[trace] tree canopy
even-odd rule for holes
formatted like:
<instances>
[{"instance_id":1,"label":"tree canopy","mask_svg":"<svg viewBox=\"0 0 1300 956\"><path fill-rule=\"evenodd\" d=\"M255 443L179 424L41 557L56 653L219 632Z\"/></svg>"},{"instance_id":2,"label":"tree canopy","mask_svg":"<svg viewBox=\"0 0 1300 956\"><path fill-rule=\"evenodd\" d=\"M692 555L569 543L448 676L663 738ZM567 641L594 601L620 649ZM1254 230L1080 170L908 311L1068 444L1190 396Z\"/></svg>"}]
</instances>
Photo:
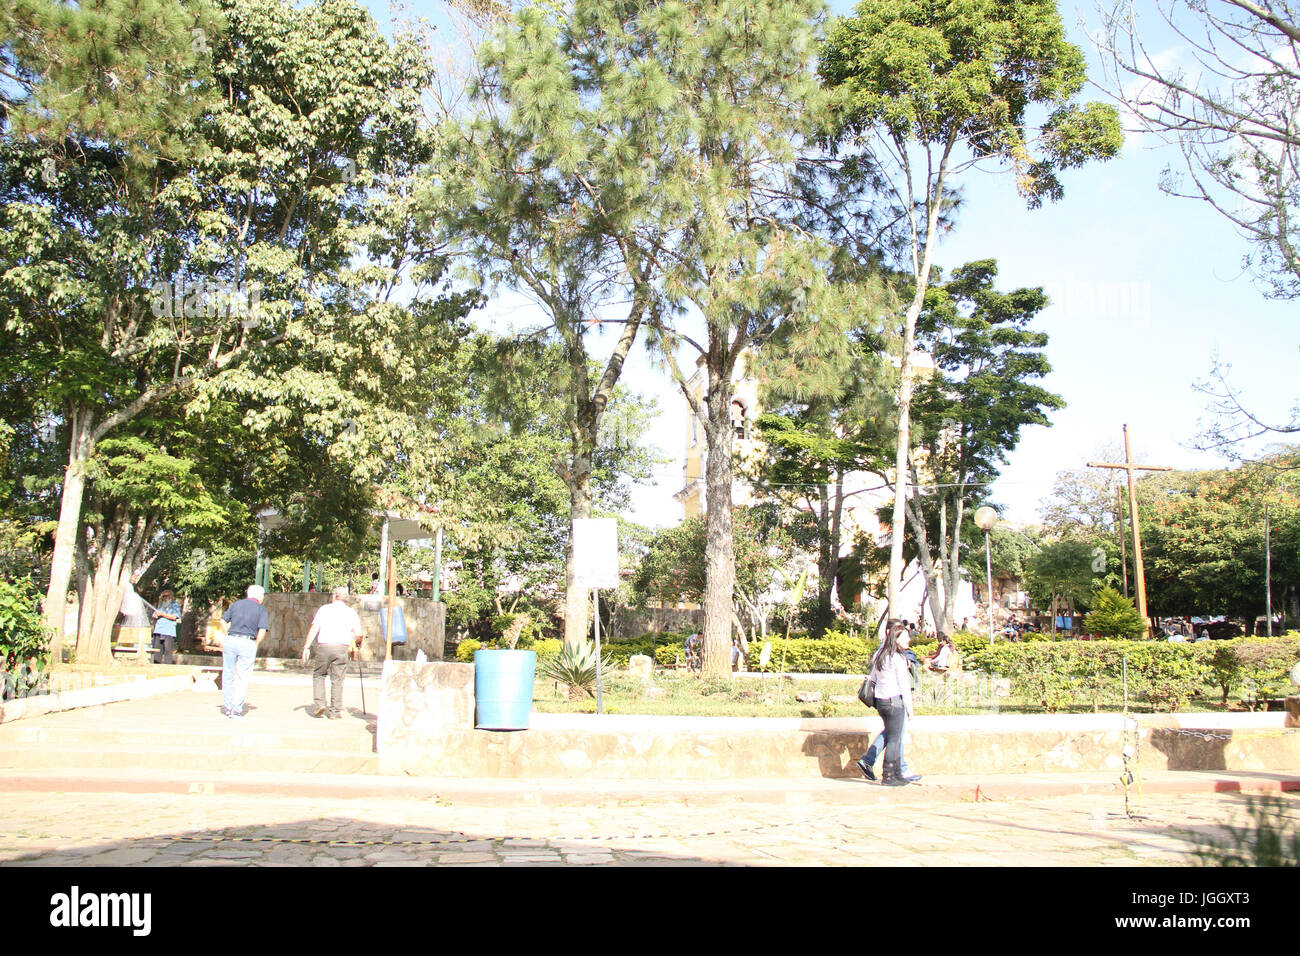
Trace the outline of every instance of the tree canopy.
<instances>
[{"instance_id":1,"label":"tree canopy","mask_svg":"<svg viewBox=\"0 0 1300 956\"><path fill-rule=\"evenodd\" d=\"M954 183L963 168L988 160L1012 167L1018 189L1031 207L1062 198L1061 171L1116 155L1123 140L1115 109L1104 104L1077 105L1074 101L1086 81L1082 53L1068 41L1054 0L862 0L851 17L834 22L818 65L823 78L837 92L836 141L842 148L860 152L892 214L883 218L895 228L878 243L899 271L911 277L911 297L898 323L897 356L900 372L897 397L889 603L894 615L903 568L903 527L907 494L918 319L925 306L937 246L954 205Z\"/></svg>"}]
</instances>

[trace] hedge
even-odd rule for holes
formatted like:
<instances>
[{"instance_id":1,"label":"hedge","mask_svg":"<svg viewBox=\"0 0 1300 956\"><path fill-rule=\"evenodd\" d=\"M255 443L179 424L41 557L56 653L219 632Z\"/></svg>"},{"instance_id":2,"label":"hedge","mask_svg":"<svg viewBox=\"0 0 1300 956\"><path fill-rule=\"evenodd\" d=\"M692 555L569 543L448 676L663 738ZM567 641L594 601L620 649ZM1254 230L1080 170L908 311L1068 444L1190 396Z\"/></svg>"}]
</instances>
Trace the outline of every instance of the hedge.
<instances>
[{"instance_id":1,"label":"hedge","mask_svg":"<svg viewBox=\"0 0 1300 956\"><path fill-rule=\"evenodd\" d=\"M862 637L855 637L836 632L827 632L823 638L790 638L788 642L782 637L771 638L771 652L768 664L765 668L759 664L760 643L751 642L751 651L745 663L749 671L777 672L783 669L787 672L806 673L863 673L869 657L875 650L878 642Z\"/></svg>"},{"instance_id":2,"label":"hedge","mask_svg":"<svg viewBox=\"0 0 1300 956\"><path fill-rule=\"evenodd\" d=\"M1010 679L1012 694L1053 713L1071 702L1088 704L1096 711L1122 694L1126 657L1129 701L1148 703L1154 710L1177 711L1207 684L1219 687L1225 704L1234 690L1243 691L1249 699L1275 697L1291 692L1287 674L1300 658L1300 631L1282 637L1190 642L1111 640L1086 641L1062 640L1019 643L1000 641L990 647L985 636L963 631L953 637L967 671L978 670ZM774 672L781 669L783 647L785 652L784 669L789 672L862 674L878 643L872 638L829 632L821 639L771 637L772 650L767 668L759 666L760 643L752 641L746 666L751 671ZM685 659L684 636L667 634L608 644L608 651L620 667L634 654L648 654L653 643L656 667L668 668ZM559 653L560 640L538 640L533 647L542 658ZM457 659L471 661L479 643L470 639L461 643ZM932 649L934 641L917 640L914 645L922 658Z\"/></svg>"}]
</instances>

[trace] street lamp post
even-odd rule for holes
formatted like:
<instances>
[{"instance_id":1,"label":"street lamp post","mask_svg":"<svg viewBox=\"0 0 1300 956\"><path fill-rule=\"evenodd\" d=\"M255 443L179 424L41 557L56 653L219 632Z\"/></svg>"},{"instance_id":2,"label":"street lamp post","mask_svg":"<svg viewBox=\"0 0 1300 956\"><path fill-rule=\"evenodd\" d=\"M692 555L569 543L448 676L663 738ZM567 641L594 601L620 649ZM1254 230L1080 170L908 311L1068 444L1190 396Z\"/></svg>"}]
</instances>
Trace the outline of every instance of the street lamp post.
<instances>
[{"instance_id":1,"label":"street lamp post","mask_svg":"<svg viewBox=\"0 0 1300 956\"><path fill-rule=\"evenodd\" d=\"M987 592L989 633L990 647L994 641L993 604L991 565L991 555L989 533L996 525L999 519L996 511L987 505L975 510L974 518L976 525L984 532L986 548Z\"/></svg>"}]
</instances>

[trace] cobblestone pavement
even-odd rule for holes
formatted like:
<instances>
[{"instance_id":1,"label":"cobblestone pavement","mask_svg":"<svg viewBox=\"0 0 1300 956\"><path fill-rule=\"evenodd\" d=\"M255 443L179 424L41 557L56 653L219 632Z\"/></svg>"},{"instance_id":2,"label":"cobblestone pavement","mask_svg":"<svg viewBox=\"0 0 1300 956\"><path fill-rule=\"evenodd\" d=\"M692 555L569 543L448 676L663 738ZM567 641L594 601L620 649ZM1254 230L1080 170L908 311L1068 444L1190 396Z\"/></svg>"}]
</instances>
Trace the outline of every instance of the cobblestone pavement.
<instances>
[{"instance_id":1,"label":"cobblestone pavement","mask_svg":"<svg viewBox=\"0 0 1300 956\"><path fill-rule=\"evenodd\" d=\"M549 806L508 809L441 805L434 799L360 800L228 795L36 793L6 793L0 812L0 864L8 866L185 865L225 866L634 865L856 865L865 862L926 866L1158 866L1187 864L1197 843L1247 819L1247 797L1237 794L1162 795L1145 799L1139 817L1127 817L1122 800L1082 796L990 803L911 804L897 808L838 806L649 806L608 808ZM1300 820L1300 793L1279 796L1293 825Z\"/></svg>"}]
</instances>

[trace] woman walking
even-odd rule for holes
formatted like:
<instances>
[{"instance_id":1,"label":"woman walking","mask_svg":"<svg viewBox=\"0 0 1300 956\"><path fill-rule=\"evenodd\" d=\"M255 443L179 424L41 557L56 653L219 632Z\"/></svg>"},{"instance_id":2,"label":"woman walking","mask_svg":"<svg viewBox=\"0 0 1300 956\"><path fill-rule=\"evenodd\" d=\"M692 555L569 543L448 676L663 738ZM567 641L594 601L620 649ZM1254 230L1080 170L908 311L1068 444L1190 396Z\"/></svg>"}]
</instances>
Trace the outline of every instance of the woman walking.
<instances>
[{"instance_id":1,"label":"woman walking","mask_svg":"<svg viewBox=\"0 0 1300 956\"><path fill-rule=\"evenodd\" d=\"M875 677L875 706L885 725L885 749L882 782L883 786L904 786L913 782L911 778L902 774L900 764L900 754L905 719L913 714L913 703L906 651L910 643L910 633L905 626L897 625L889 628L885 638L873 658L872 673Z\"/></svg>"}]
</instances>

